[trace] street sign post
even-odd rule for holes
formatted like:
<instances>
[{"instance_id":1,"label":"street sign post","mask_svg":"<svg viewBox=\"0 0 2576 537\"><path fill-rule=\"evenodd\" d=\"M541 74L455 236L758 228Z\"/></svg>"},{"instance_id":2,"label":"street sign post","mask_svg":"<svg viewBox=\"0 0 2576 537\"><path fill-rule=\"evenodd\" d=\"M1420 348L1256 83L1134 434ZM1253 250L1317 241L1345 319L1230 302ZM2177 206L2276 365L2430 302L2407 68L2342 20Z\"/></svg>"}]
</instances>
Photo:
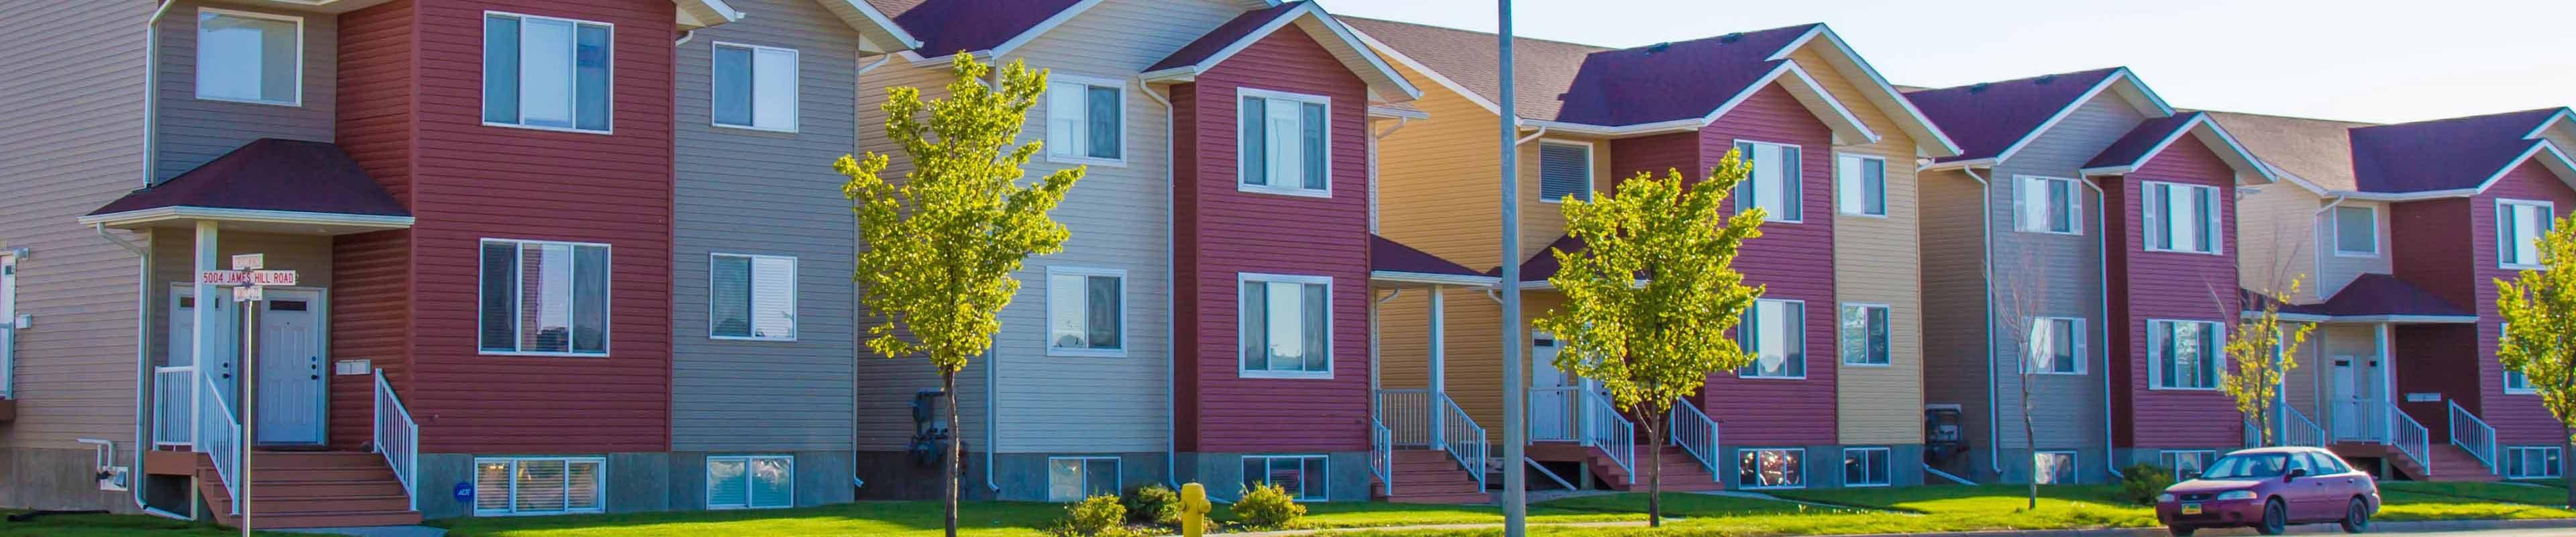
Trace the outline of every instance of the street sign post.
<instances>
[{"instance_id":1,"label":"street sign post","mask_svg":"<svg viewBox=\"0 0 2576 537\"><path fill-rule=\"evenodd\" d=\"M241 354L238 360L243 378L239 403L242 409L243 438L240 447L239 492L237 500L240 513L240 526L243 537L250 537L252 530L252 455L256 447L256 367L259 302L264 301L266 287L297 285L299 280L297 270L266 270L264 254L236 254L231 259L232 270L209 270L200 272L195 281L200 284L232 287L234 300L243 304L242 340Z\"/></svg>"}]
</instances>

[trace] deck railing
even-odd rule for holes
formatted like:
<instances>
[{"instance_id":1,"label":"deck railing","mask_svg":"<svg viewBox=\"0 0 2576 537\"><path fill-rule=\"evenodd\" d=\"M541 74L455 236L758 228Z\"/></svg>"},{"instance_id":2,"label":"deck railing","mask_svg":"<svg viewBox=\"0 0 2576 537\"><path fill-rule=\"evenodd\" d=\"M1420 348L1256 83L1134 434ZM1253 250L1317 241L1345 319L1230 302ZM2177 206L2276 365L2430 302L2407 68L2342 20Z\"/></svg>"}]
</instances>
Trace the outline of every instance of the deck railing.
<instances>
[{"instance_id":1,"label":"deck railing","mask_svg":"<svg viewBox=\"0 0 2576 537\"><path fill-rule=\"evenodd\" d=\"M1489 446L1486 430L1469 417L1455 402L1444 394L1436 394L1435 398L1441 409L1442 436L1444 441L1442 448L1449 452L1475 480L1481 489L1487 485Z\"/></svg>"},{"instance_id":2,"label":"deck railing","mask_svg":"<svg viewBox=\"0 0 2576 537\"><path fill-rule=\"evenodd\" d=\"M232 503L232 514L240 515L240 476L242 427L225 400L224 392L215 381L216 375L197 375L199 383L195 408L197 434L193 446L196 451L205 453L212 461Z\"/></svg>"},{"instance_id":3,"label":"deck railing","mask_svg":"<svg viewBox=\"0 0 2576 537\"><path fill-rule=\"evenodd\" d=\"M1429 390L1418 389L1378 389L1378 422L1391 431L1391 444L1395 446L1435 446L1438 442L1436 431L1440 429L1434 425L1435 408Z\"/></svg>"},{"instance_id":4,"label":"deck railing","mask_svg":"<svg viewBox=\"0 0 2576 537\"><path fill-rule=\"evenodd\" d=\"M1600 449L1627 474L1627 483L1634 483L1635 472L1634 461L1636 454L1634 426L1632 422L1620 414L1612 403L1605 397L1589 390L1582 390L1581 395L1582 407L1581 444Z\"/></svg>"},{"instance_id":5,"label":"deck railing","mask_svg":"<svg viewBox=\"0 0 2576 537\"><path fill-rule=\"evenodd\" d=\"M2429 430L2418 421L2398 408L2392 403L2385 403L2385 411L2390 414L2391 434L2392 442L2399 451L2425 470L2428 475L2433 471L2429 456Z\"/></svg>"},{"instance_id":6,"label":"deck railing","mask_svg":"<svg viewBox=\"0 0 2576 537\"><path fill-rule=\"evenodd\" d=\"M375 371L374 436L373 449L384 456L393 472L404 488L414 511L418 509L419 493L416 473L417 465L418 426L392 389L380 368Z\"/></svg>"},{"instance_id":7,"label":"deck railing","mask_svg":"<svg viewBox=\"0 0 2576 537\"><path fill-rule=\"evenodd\" d=\"M2325 430L2294 407L2282 406L2280 409L2285 422L2286 434L2283 445L2294 446L2322 447L2327 444Z\"/></svg>"},{"instance_id":8,"label":"deck railing","mask_svg":"<svg viewBox=\"0 0 2576 537\"><path fill-rule=\"evenodd\" d=\"M13 398L15 354L15 319L0 319L0 399Z\"/></svg>"},{"instance_id":9,"label":"deck railing","mask_svg":"<svg viewBox=\"0 0 2576 537\"><path fill-rule=\"evenodd\" d=\"M195 379L193 366L157 367L154 372L154 385L153 444L160 446L184 446L192 443L196 417L193 410L195 393L198 383Z\"/></svg>"},{"instance_id":10,"label":"deck railing","mask_svg":"<svg viewBox=\"0 0 2576 537\"><path fill-rule=\"evenodd\" d=\"M2460 447L2476 458L2489 473L2497 473L2496 461L2496 431L2492 426L2459 405L2454 400L2448 403L2450 443Z\"/></svg>"},{"instance_id":11,"label":"deck railing","mask_svg":"<svg viewBox=\"0 0 2576 537\"><path fill-rule=\"evenodd\" d=\"M1694 404L1687 400L1681 400L1674 403L1667 425L1671 432L1670 437L1673 443L1681 447L1715 475L1718 467L1716 456L1719 443L1719 425Z\"/></svg>"}]
</instances>

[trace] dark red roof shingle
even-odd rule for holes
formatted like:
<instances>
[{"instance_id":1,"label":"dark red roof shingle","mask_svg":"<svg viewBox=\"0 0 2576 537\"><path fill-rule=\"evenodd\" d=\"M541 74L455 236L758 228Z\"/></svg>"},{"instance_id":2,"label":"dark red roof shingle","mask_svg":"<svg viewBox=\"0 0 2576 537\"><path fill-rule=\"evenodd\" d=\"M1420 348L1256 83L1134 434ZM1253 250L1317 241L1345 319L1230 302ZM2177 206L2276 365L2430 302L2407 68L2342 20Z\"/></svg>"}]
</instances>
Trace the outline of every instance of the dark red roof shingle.
<instances>
[{"instance_id":1,"label":"dark red roof shingle","mask_svg":"<svg viewBox=\"0 0 2576 537\"><path fill-rule=\"evenodd\" d=\"M346 153L332 143L266 138L253 141L170 180L133 192L88 214L94 216L166 207L192 207L384 216L411 216L407 209L368 175Z\"/></svg>"},{"instance_id":2,"label":"dark red roof shingle","mask_svg":"<svg viewBox=\"0 0 2576 537\"><path fill-rule=\"evenodd\" d=\"M1370 235L1370 267L1373 272L1379 271L1460 276L1487 276L1482 273L1434 255L1377 235Z\"/></svg>"},{"instance_id":3,"label":"dark red roof shingle","mask_svg":"<svg viewBox=\"0 0 2576 537\"><path fill-rule=\"evenodd\" d=\"M2202 112L2192 112L2163 118L2151 118L2143 122L2121 137L2084 165L2083 168L2134 165L2148 157L2157 149L2157 145L2191 125L2193 121L2206 115Z\"/></svg>"},{"instance_id":4,"label":"dark red roof shingle","mask_svg":"<svg viewBox=\"0 0 2576 537\"><path fill-rule=\"evenodd\" d=\"M868 0L870 4L889 17L922 43L916 49L925 56L938 57L962 51L969 52L990 50L1024 33L1076 4L1082 0Z\"/></svg>"},{"instance_id":5,"label":"dark red roof shingle","mask_svg":"<svg viewBox=\"0 0 2576 537\"><path fill-rule=\"evenodd\" d=\"M1986 159L1997 157L2103 81L2126 69L2116 67L1954 87L1906 92L1905 96L1962 149L1962 155L1939 160L1945 162Z\"/></svg>"},{"instance_id":6,"label":"dark red roof shingle","mask_svg":"<svg viewBox=\"0 0 2576 537\"><path fill-rule=\"evenodd\" d=\"M1278 5L1244 13L1213 29L1145 70L1149 72L1176 67L1195 65L1231 45L1238 42L1265 25L1305 5L1305 2L1284 2Z\"/></svg>"},{"instance_id":7,"label":"dark red roof shingle","mask_svg":"<svg viewBox=\"0 0 2576 537\"><path fill-rule=\"evenodd\" d=\"M2477 188L2509 166L2542 141L2525 137L2563 109L2552 108L2419 122L2352 128L2350 134L2356 188L2364 192L2405 193Z\"/></svg>"}]
</instances>

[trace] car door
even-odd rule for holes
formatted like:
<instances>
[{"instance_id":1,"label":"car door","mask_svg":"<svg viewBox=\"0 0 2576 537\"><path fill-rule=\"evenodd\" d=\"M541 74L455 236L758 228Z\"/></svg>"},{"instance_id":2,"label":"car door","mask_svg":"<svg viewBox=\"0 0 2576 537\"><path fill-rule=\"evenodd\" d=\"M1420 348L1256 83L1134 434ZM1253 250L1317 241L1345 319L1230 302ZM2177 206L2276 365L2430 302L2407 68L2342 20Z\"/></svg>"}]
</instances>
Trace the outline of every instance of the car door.
<instances>
[{"instance_id":1,"label":"car door","mask_svg":"<svg viewBox=\"0 0 2576 537\"><path fill-rule=\"evenodd\" d=\"M2350 466L2332 453L2314 453L2318 460L2319 466L2330 475L2326 478L2328 494L2321 502L2327 516L2340 517L2349 503L2349 499L2362 493L2366 486L2364 482L2365 475Z\"/></svg>"},{"instance_id":2,"label":"car door","mask_svg":"<svg viewBox=\"0 0 2576 537\"><path fill-rule=\"evenodd\" d=\"M2317 477L2318 470L2306 453L2292 452L2287 454L2283 481L2277 489L2279 497L2283 500L2289 520L2294 523L2316 518L2318 497L2324 494L2319 489L2324 481ZM2291 478L2291 474L2304 474Z\"/></svg>"},{"instance_id":3,"label":"car door","mask_svg":"<svg viewBox=\"0 0 2576 537\"><path fill-rule=\"evenodd\" d=\"M2303 478L2292 488L2300 494L2305 505L2304 514L2297 518L2305 520L2330 520L2340 518L2344 507L2342 491L2347 481L2341 466L2334 463L2329 455L2319 452L2301 452L2298 458L2305 460L2305 465L2309 470L2309 476Z\"/></svg>"}]
</instances>

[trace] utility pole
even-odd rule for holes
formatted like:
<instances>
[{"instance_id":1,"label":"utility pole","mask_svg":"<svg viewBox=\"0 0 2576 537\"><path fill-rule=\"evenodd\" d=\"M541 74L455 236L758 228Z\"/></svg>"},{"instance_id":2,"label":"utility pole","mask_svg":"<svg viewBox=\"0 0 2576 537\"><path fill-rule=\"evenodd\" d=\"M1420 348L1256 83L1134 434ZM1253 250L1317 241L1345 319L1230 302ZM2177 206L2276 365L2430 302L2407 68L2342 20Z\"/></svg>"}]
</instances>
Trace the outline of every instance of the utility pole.
<instances>
[{"instance_id":1,"label":"utility pole","mask_svg":"<svg viewBox=\"0 0 2576 537\"><path fill-rule=\"evenodd\" d=\"M1504 342L1503 367L1504 439L1503 458L1504 494L1502 502L1505 518L1505 537L1523 537L1526 533L1526 476L1523 466L1527 415L1522 350L1530 341L1523 333L1520 287L1519 203L1517 153L1517 116L1515 107L1512 0L1498 0L1499 102L1499 136L1501 180L1501 301Z\"/></svg>"}]
</instances>

